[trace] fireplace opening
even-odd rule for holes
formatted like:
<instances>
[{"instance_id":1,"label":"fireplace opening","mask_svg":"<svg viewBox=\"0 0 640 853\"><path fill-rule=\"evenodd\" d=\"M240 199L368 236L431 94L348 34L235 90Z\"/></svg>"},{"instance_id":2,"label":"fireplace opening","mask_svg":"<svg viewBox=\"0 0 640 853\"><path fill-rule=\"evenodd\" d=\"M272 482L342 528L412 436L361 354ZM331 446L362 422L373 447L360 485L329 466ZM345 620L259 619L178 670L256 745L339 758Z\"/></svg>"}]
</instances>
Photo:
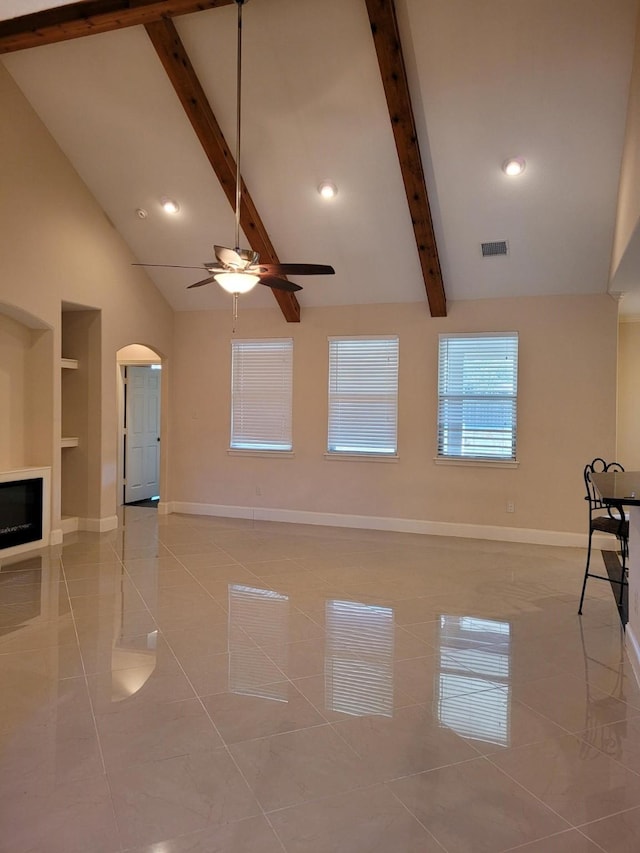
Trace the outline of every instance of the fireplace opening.
<instances>
[{"instance_id":1,"label":"fireplace opening","mask_svg":"<svg viewBox=\"0 0 640 853\"><path fill-rule=\"evenodd\" d=\"M0 550L40 540L43 535L43 478L32 478L0 483Z\"/></svg>"}]
</instances>

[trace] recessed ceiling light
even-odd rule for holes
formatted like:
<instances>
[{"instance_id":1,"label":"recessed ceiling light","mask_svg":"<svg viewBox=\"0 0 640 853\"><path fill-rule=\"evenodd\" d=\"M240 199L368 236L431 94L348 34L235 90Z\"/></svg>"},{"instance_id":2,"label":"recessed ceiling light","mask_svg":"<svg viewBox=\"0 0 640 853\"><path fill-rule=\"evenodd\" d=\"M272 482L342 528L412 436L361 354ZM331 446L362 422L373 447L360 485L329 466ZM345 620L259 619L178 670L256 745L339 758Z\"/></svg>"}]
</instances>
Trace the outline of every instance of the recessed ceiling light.
<instances>
[{"instance_id":1,"label":"recessed ceiling light","mask_svg":"<svg viewBox=\"0 0 640 853\"><path fill-rule=\"evenodd\" d=\"M167 197L161 198L161 203L162 207L166 213L173 214L177 214L180 209L180 205L174 200Z\"/></svg>"},{"instance_id":2,"label":"recessed ceiling light","mask_svg":"<svg viewBox=\"0 0 640 853\"><path fill-rule=\"evenodd\" d=\"M503 164L502 169L509 176L517 176L523 173L526 166L526 162L523 157L508 158Z\"/></svg>"},{"instance_id":3,"label":"recessed ceiling light","mask_svg":"<svg viewBox=\"0 0 640 853\"><path fill-rule=\"evenodd\" d=\"M336 184L328 180L324 180L326 181L322 181L318 187L318 191L323 198L328 199L332 199L337 195L338 191Z\"/></svg>"}]
</instances>

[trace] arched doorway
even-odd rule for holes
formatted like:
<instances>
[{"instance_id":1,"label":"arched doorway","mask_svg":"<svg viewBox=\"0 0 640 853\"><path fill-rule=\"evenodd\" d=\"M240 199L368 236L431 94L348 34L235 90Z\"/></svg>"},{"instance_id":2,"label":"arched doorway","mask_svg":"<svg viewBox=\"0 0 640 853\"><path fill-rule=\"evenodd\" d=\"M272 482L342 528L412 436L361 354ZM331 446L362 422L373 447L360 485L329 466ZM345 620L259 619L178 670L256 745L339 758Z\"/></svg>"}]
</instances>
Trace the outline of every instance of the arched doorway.
<instances>
[{"instance_id":1,"label":"arched doorway","mask_svg":"<svg viewBox=\"0 0 640 853\"><path fill-rule=\"evenodd\" d=\"M118 400L119 417L118 505L132 505L157 507L161 492L160 474L162 393L161 389L162 361L160 355L152 349L142 344L131 344L120 349L117 353L119 388Z\"/></svg>"}]
</instances>

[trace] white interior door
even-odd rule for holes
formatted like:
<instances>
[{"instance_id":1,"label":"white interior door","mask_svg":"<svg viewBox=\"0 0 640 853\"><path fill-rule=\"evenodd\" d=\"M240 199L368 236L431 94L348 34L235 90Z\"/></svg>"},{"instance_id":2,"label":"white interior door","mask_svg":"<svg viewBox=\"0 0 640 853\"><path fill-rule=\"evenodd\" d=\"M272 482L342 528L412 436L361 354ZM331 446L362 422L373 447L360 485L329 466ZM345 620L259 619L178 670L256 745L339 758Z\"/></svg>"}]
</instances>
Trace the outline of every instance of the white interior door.
<instances>
[{"instance_id":1,"label":"white interior door","mask_svg":"<svg viewBox=\"0 0 640 853\"><path fill-rule=\"evenodd\" d=\"M128 366L126 370L125 421L126 430L125 443L125 503L147 499L159 495L160 419L160 383L161 371L150 366Z\"/></svg>"}]
</instances>

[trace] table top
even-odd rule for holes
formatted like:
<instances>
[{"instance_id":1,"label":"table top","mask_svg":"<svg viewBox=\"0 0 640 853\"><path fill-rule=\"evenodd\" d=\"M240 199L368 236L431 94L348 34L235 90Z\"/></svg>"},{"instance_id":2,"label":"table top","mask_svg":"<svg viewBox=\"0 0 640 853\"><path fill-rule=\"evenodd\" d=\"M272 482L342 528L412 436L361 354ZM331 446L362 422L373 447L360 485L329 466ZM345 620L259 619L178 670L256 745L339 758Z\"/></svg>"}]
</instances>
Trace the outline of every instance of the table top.
<instances>
[{"instance_id":1,"label":"table top","mask_svg":"<svg viewBox=\"0 0 640 853\"><path fill-rule=\"evenodd\" d=\"M624 472L595 473L590 476L603 501L624 505L633 505L640 506L640 471L626 471Z\"/></svg>"}]
</instances>

